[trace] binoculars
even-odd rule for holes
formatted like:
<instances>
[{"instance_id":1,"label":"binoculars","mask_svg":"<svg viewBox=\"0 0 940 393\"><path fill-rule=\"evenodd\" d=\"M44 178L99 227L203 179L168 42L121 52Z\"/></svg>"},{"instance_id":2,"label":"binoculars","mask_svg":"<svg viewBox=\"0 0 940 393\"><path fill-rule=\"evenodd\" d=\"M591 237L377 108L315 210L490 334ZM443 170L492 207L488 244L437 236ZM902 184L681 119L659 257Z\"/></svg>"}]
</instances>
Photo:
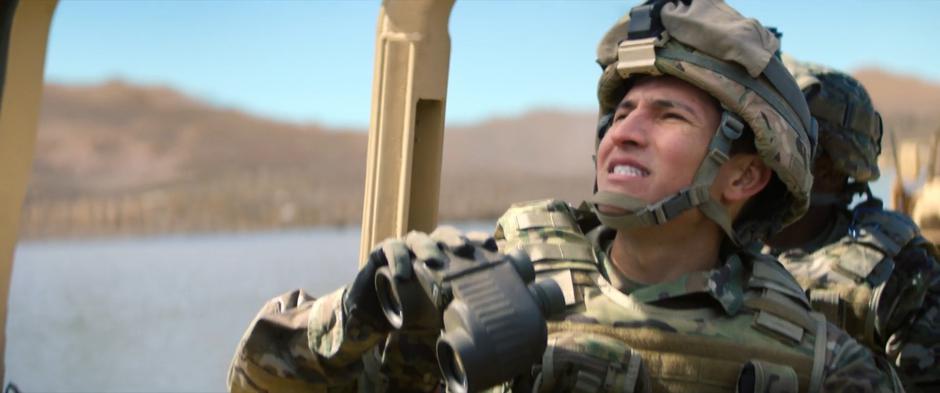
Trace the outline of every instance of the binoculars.
<instances>
[{"instance_id":1,"label":"binoculars","mask_svg":"<svg viewBox=\"0 0 940 393\"><path fill-rule=\"evenodd\" d=\"M438 362L447 390L454 393L476 392L530 372L532 365L540 361L547 343L546 319L565 310L564 294L556 281L550 279L534 282L535 272L529 256L521 251L506 255L468 246L445 251L446 260L429 259L413 262L413 275L407 279L394 275L388 267L379 268L375 276L376 292L385 317L395 329L436 329L442 331L435 348Z\"/></svg>"}]
</instances>

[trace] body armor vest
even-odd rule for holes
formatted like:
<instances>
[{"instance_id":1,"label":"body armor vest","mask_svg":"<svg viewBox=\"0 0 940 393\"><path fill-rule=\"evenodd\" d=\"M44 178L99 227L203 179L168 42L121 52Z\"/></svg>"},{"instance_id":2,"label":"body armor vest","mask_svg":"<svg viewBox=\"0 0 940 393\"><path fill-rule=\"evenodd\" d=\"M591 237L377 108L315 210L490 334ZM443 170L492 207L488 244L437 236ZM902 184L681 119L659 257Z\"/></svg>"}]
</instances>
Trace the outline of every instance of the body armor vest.
<instances>
[{"instance_id":1,"label":"body armor vest","mask_svg":"<svg viewBox=\"0 0 940 393\"><path fill-rule=\"evenodd\" d=\"M561 201L548 200L516 204L499 220L495 236L502 252L520 248L528 252L536 268L538 278L552 277L562 286L568 308L564 320L549 323L549 342L541 365L535 372L533 392L596 392L619 391L688 392L769 391L791 392L819 391L826 355L827 329L822 316L811 312L803 291L781 265L771 258L748 254L734 261L744 267L740 279L743 305L731 314L706 300L676 308L653 302L641 302L611 286L601 271L606 253L582 231L593 218Z\"/></svg>"},{"instance_id":2,"label":"body armor vest","mask_svg":"<svg viewBox=\"0 0 940 393\"><path fill-rule=\"evenodd\" d=\"M891 320L901 302L910 302L906 293L922 296L925 291L926 277L920 277L921 268L900 269L896 268L898 254L906 247L918 247L928 253L934 253L933 246L921 236L915 224L908 218L900 214L881 209L880 205L865 203L855 208L847 222L835 227L834 231L841 231L844 235L836 241L808 254L799 250L786 251L779 256L780 260L805 289L814 309L824 314L828 320L840 327L862 343L880 353L884 351L884 341L892 330L887 325L900 322ZM915 305L922 302L914 300Z\"/></svg>"}]
</instances>

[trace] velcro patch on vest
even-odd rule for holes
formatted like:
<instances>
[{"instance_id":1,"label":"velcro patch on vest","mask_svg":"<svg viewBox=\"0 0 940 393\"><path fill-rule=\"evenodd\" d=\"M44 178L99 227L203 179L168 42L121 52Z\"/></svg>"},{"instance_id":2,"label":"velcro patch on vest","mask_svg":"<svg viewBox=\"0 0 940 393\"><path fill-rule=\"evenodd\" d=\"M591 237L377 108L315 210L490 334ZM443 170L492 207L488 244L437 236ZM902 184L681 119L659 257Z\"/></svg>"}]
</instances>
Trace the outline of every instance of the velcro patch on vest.
<instances>
[{"instance_id":1,"label":"velcro patch on vest","mask_svg":"<svg viewBox=\"0 0 940 393\"><path fill-rule=\"evenodd\" d=\"M529 212L523 212L515 216L517 229L521 231L538 228L553 228L574 229L575 225L571 216L566 212L561 212L553 211L549 212L543 211L533 211Z\"/></svg>"},{"instance_id":2,"label":"velcro patch on vest","mask_svg":"<svg viewBox=\"0 0 940 393\"><path fill-rule=\"evenodd\" d=\"M754 310L768 312L776 316L799 326L806 330L811 330L815 329L815 322L809 314L809 309L793 300L789 297L769 289L764 289L760 296L752 296L748 295L744 302L745 306Z\"/></svg>"},{"instance_id":3,"label":"velcro patch on vest","mask_svg":"<svg viewBox=\"0 0 940 393\"><path fill-rule=\"evenodd\" d=\"M538 264L545 261L554 261L563 260L583 263L593 270L597 263L593 248L588 244L570 242L557 244L551 243L531 243L523 246L533 263L536 263L536 271L540 270Z\"/></svg>"},{"instance_id":4,"label":"velcro patch on vest","mask_svg":"<svg viewBox=\"0 0 940 393\"><path fill-rule=\"evenodd\" d=\"M771 313L764 311L758 311L755 317L754 322L755 328L764 331L774 333L790 340L795 343L798 343L802 340L804 329L798 325L788 321Z\"/></svg>"}]
</instances>

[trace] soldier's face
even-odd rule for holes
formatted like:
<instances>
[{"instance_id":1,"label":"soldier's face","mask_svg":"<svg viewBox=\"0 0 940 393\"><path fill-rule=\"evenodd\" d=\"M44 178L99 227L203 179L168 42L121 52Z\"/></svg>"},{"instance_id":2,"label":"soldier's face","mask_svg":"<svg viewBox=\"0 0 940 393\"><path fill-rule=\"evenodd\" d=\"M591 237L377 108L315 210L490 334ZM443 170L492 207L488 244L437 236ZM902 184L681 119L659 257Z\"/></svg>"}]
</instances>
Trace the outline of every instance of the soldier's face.
<instances>
[{"instance_id":1,"label":"soldier's face","mask_svg":"<svg viewBox=\"0 0 940 393\"><path fill-rule=\"evenodd\" d=\"M690 185L697 169L706 154L707 146L720 120L717 101L703 91L674 77L652 77L638 81L621 101L615 113L612 125L600 143L597 158L597 178L599 190L619 193L651 203L658 201Z\"/></svg>"}]
</instances>

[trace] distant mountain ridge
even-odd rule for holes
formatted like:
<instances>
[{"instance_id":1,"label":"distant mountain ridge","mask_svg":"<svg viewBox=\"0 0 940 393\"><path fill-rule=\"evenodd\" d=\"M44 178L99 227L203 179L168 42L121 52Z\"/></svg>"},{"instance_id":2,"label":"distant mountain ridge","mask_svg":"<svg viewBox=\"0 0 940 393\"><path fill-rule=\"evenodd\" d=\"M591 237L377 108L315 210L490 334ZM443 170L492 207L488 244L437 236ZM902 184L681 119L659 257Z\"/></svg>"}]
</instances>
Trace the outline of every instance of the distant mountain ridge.
<instances>
[{"instance_id":1,"label":"distant mountain ridge","mask_svg":"<svg viewBox=\"0 0 940 393\"><path fill-rule=\"evenodd\" d=\"M358 224L361 206L365 168L366 134L275 121L207 104L166 87L138 86L114 80L100 85L84 86L48 84L44 92L34 168L27 199L30 208L24 232L35 236L73 234L98 221L116 221L91 233L136 232L149 215L161 215L163 224L144 232L168 230L223 230L229 217L249 210L254 217L237 225L244 229L323 224ZM514 201L555 196L576 203L591 193L592 161L596 114L544 109L513 117L501 118L446 129L441 200L441 219L493 218ZM940 125L940 84L865 68L854 74L866 85L885 118L887 128L907 137L923 138ZM73 229L61 231L61 220L66 220ZM67 204L81 199L80 208ZM184 200L195 195L199 203Z\"/></svg>"},{"instance_id":2,"label":"distant mountain ridge","mask_svg":"<svg viewBox=\"0 0 940 393\"><path fill-rule=\"evenodd\" d=\"M928 117L934 120L940 119L936 109L940 108L940 83L912 76L889 73L880 69L868 67L857 70L852 74L867 88L877 109L884 114L895 118L906 116Z\"/></svg>"},{"instance_id":3,"label":"distant mountain ridge","mask_svg":"<svg viewBox=\"0 0 940 393\"><path fill-rule=\"evenodd\" d=\"M164 87L140 86L114 81L94 86L47 85L44 92L35 159L28 195L24 234L36 236L138 232L140 226L149 227L142 232L177 230L226 230L230 224L244 229L326 224L358 224L364 185L367 133L331 130L315 125L300 125L268 120L233 110L212 106ZM590 191L593 115L558 111L539 111L518 118L496 119L480 124L446 130L440 215L443 220L494 217L514 201L555 196L577 201ZM254 217L236 225L229 222L244 214ZM151 224L150 216L159 216L159 224Z\"/></svg>"}]
</instances>

